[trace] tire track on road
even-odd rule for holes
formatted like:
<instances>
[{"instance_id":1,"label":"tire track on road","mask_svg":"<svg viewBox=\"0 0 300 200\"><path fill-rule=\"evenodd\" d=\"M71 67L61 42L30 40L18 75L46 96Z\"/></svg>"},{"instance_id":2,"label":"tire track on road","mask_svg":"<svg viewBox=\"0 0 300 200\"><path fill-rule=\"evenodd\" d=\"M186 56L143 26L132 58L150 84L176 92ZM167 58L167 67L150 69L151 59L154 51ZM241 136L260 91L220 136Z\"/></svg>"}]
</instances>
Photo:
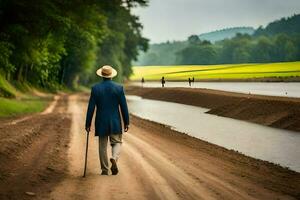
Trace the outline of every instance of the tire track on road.
<instances>
[{"instance_id":1,"label":"tire track on road","mask_svg":"<svg viewBox=\"0 0 300 200\"><path fill-rule=\"evenodd\" d=\"M193 177L188 174L183 170L170 161L163 153L148 143L141 139L133 135L128 134L126 138L129 144L136 147L135 152L143 152L143 158L148 160L149 165L155 166L159 172L165 176L173 186L175 190L180 191L182 195L191 199L215 199L219 197L219 193L222 193L222 198L233 199L231 198L248 199L253 199L252 197L237 190L224 183L218 179L207 174L200 170L202 169L197 170L201 177L202 177L200 181Z\"/></svg>"}]
</instances>

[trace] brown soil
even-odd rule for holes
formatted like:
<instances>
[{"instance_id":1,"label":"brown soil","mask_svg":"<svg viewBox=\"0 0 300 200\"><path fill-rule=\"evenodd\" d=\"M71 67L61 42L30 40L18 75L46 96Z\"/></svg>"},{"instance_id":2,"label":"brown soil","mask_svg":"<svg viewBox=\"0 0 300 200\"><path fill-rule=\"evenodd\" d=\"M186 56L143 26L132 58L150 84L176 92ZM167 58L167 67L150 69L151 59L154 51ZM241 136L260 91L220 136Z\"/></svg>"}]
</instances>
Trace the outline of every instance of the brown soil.
<instances>
[{"instance_id":1,"label":"brown soil","mask_svg":"<svg viewBox=\"0 0 300 200\"><path fill-rule=\"evenodd\" d=\"M65 175L67 167L66 158L66 149L68 148L70 127L71 122L69 117L65 112L67 96L60 99L54 109L49 113L30 115L19 117L14 120L10 119L2 119L0 122L0 199L31 199L32 197L25 192L32 192L41 196L48 194L52 187L60 180L62 180Z\"/></svg>"},{"instance_id":2,"label":"brown soil","mask_svg":"<svg viewBox=\"0 0 300 200\"><path fill-rule=\"evenodd\" d=\"M167 101L203 107L211 109L208 113L236 119L244 120L273 127L297 131L300 131L300 99L298 98L275 97L256 95L251 95L236 93L213 90L205 89L174 88L151 88L127 87L127 94L136 95L140 96L144 98Z\"/></svg>"},{"instance_id":3,"label":"brown soil","mask_svg":"<svg viewBox=\"0 0 300 200\"><path fill-rule=\"evenodd\" d=\"M69 176L55 188L50 197L54 199L68 199L72 200L91 199L185 199L294 199L299 198L300 184L300 174L269 163L244 156L236 152L227 150L181 133L172 130L168 127L131 116L132 123L129 132L123 135L124 140L122 154L118 163L120 172L117 176L100 176L100 169L98 155L98 138L91 136L90 141L87 174L86 178L82 178L83 163L86 136L82 133L86 109L86 97L76 95L71 97L69 108L72 112L73 123L71 128L72 136L69 152L70 159Z\"/></svg>"},{"instance_id":4,"label":"brown soil","mask_svg":"<svg viewBox=\"0 0 300 200\"><path fill-rule=\"evenodd\" d=\"M145 120L132 116L131 118L135 127L132 131L136 130L132 134L138 137L142 140L152 145L160 151L166 154L168 157L176 166L181 167L187 173L199 181L207 184L207 187L213 190L219 186L222 190L229 192L233 196L227 198L237 199L238 197L245 198L247 197L242 195L243 192L248 195L260 199L272 199L273 197L263 194L271 191L277 193L280 200L280 193L300 198L300 174L270 163L252 158L241 154L232 150L228 150L224 148L181 133L173 130L163 125ZM222 199L227 197L223 194L219 196ZM234 188L237 190L228 191Z\"/></svg>"},{"instance_id":5,"label":"brown soil","mask_svg":"<svg viewBox=\"0 0 300 200\"><path fill-rule=\"evenodd\" d=\"M99 199L248 199L295 199L300 198L300 174L264 161L257 160L172 130L168 127L132 116L130 130L123 135L124 140L122 152L118 164L120 172L117 176L100 176L100 170L98 154L98 139L90 133L87 174L86 178L82 178L86 137L84 130L85 116L87 101L87 95L70 95L66 104L66 97L61 97L52 112L42 115L35 115L15 124L0 123L1 130L0 163L1 174L0 187L0 199L62 199L66 200ZM26 191L36 193L35 197L24 195ZM3 144L8 144L4 148Z\"/></svg>"}]
</instances>

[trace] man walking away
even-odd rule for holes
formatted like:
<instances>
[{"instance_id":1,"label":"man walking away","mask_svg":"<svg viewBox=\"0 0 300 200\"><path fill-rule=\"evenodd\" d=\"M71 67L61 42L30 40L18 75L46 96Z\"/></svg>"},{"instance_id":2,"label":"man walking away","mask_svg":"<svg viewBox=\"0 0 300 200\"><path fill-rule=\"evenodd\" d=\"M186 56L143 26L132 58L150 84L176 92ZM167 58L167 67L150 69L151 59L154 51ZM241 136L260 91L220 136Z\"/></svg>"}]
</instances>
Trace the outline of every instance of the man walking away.
<instances>
[{"instance_id":1,"label":"man walking away","mask_svg":"<svg viewBox=\"0 0 300 200\"><path fill-rule=\"evenodd\" d=\"M129 115L125 96L123 87L119 85L112 81L112 78L117 75L117 71L110 66L106 65L97 70L96 74L104 79L103 81L93 86L92 88L88 106L86 118L86 131L90 132L90 128L95 108L96 106L95 131L95 136L99 136L99 151L100 163L102 172L101 175L109 175L109 167L107 155L107 144L109 139L112 148L111 169L112 175L116 175L118 172L117 162L120 154L122 141L122 129L121 114L123 121L124 127L124 131L127 132L129 128Z\"/></svg>"},{"instance_id":2,"label":"man walking away","mask_svg":"<svg viewBox=\"0 0 300 200\"><path fill-rule=\"evenodd\" d=\"M164 87L165 83L165 78L163 76L161 80L162 87Z\"/></svg>"},{"instance_id":3,"label":"man walking away","mask_svg":"<svg viewBox=\"0 0 300 200\"><path fill-rule=\"evenodd\" d=\"M141 80L142 86L143 88L145 81L144 77L143 76Z\"/></svg>"}]
</instances>

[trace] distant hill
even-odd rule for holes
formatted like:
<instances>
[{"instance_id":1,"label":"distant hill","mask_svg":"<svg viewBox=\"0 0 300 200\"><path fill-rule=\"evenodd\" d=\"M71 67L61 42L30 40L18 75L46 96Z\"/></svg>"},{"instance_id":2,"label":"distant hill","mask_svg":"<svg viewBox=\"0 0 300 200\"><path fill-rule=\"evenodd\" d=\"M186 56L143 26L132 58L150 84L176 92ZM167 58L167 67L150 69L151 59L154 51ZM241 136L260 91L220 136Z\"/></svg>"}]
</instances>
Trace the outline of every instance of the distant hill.
<instances>
[{"instance_id":1,"label":"distant hill","mask_svg":"<svg viewBox=\"0 0 300 200\"><path fill-rule=\"evenodd\" d=\"M214 42L226 39L230 39L234 37L238 33L247 34L252 35L255 31L256 30L252 27L235 27L233 28L229 28L215 31L207 33L200 34L199 37L200 40L206 40L210 41L214 43Z\"/></svg>"},{"instance_id":2,"label":"distant hill","mask_svg":"<svg viewBox=\"0 0 300 200\"><path fill-rule=\"evenodd\" d=\"M275 35L279 33L284 33L288 35L295 34L299 34L300 32L300 14L299 14L289 17L280 19L270 23L264 28L262 26L257 29L254 34L256 36L264 35L268 35L270 36Z\"/></svg>"}]
</instances>

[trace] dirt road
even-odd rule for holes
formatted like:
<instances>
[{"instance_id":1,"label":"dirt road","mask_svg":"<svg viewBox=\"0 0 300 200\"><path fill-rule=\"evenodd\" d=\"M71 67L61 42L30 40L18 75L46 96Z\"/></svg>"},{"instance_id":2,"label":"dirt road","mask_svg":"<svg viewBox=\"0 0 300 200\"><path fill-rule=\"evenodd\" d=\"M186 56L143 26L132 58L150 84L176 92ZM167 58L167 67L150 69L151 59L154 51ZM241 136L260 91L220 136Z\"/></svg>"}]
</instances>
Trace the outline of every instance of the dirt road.
<instances>
[{"instance_id":1,"label":"dirt road","mask_svg":"<svg viewBox=\"0 0 300 200\"><path fill-rule=\"evenodd\" d=\"M242 167L243 165L232 163L232 160L242 162L246 158L232 156L231 162L222 158L221 155L215 157L213 148L217 148L211 144L205 152L193 147L199 144L196 142L189 146L185 140L194 140L189 137L184 137L181 142L180 136L171 136L177 134L170 132L170 135L163 135L160 131L166 131L166 127L161 126L135 118L133 118L133 125L128 133L124 134L124 140L122 156L119 162L120 174L116 176L100 176L100 171L98 155L98 140L94 137L90 137L90 144L88 164L88 171L86 179L81 178L83 167L83 163L85 139L85 135L83 131L85 116L86 100L77 96L70 96L69 110L72 114L72 128L71 126L72 137L69 151L70 167L70 174L51 194L51 198L56 199L174 199L253 199L257 198L264 199L274 199L278 198L291 199L287 195L267 189L256 181L252 182L256 177L266 184L272 184L276 185L272 179L275 177L271 173L269 178L262 178L268 170L263 170L259 169L269 166L257 166L256 170L262 170L259 174L248 166L248 162ZM210 148L212 155L206 154ZM294 178L290 173L289 178ZM255 173L253 178L251 173Z\"/></svg>"},{"instance_id":2,"label":"dirt road","mask_svg":"<svg viewBox=\"0 0 300 200\"><path fill-rule=\"evenodd\" d=\"M33 197L25 194L28 192L33 195L35 194L38 198L43 195L47 195L50 189L65 177L65 173L67 169L67 164L66 160L69 141L71 121L66 109L68 102L68 98L65 94L64 96L56 97L44 112L37 114L5 119L0 119L0 199L30 199Z\"/></svg>"},{"instance_id":3,"label":"dirt road","mask_svg":"<svg viewBox=\"0 0 300 200\"><path fill-rule=\"evenodd\" d=\"M85 144L84 126L87 96L81 95L70 95L65 107L59 110L67 113L68 118L72 122L70 127L70 142L65 149L68 154L53 154L52 158L60 155L55 171L61 172L68 163L68 169L65 173L61 173L61 178L52 179L50 186L38 181L40 188L34 191L34 188L22 189L23 193L30 189L36 193L34 197L28 196L13 196L10 192L15 191L12 183L10 189L0 190L6 199L28 199L32 198L41 199L70 199L74 200L89 199L196 199L296 199L300 197L300 174L265 162L256 160L174 131L162 125L139 119L131 116L132 124L128 133L124 134L123 150L119 162L120 173L116 176L100 176L100 165L98 155L98 141L91 133L88 162L88 169L86 178L82 178ZM65 122L54 128L55 132L63 133L62 129L67 130L69 124ZM7 181L12 180L20 189L22 184L17 184L23 181L16 178L3 178ZM19 171L23 172L23 178L31 179L32 173L24 172L20 166ZM47 160L50 159L41 154L39 160ZM6 186L0 178L1 189ZM44 177L51 179L51 169L49 175ZM59 100L56 107L62 105ZM56 123L55 118L51 118L52 122ZM38 149L37 153L42 151Z\"/></svg>"}]
</instances>

